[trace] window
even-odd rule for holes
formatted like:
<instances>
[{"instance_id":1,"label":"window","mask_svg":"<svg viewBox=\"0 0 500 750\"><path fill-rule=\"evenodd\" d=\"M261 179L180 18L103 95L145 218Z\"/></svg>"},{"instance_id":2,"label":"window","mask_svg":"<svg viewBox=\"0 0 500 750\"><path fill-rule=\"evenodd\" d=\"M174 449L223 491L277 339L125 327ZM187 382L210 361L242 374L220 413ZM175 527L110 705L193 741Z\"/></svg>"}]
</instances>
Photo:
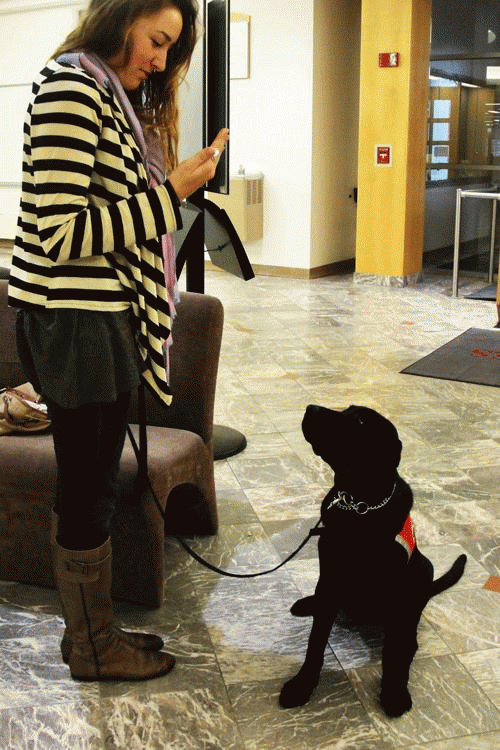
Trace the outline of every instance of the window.
<instances>
[{"instance_id":1,"label":"window","mask_svg":"<svg viewBox=\"0 0 500 750\"><path fill-rule=\"evenodd\" d=\"M497 0L476 0L472 5L464 0L433 0L433 15L429 88L429 106L427 152L427 180L431 182L444 181L463 183L500 181L500 14Z\"/></svg>"}]
</instances>

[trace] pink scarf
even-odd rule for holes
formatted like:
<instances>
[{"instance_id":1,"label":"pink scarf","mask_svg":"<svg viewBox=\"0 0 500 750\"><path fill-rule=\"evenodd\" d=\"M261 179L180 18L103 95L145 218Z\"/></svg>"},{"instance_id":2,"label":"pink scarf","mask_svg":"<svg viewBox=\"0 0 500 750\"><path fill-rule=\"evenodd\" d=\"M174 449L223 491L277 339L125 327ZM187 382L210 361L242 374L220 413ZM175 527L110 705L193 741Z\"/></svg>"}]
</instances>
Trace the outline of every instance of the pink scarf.
<instances>
[{"instance_id":1,"label":"pink scarf","mask_svg":"<svg viewBox=\"0 0 500 750\"><path fill-rule=\"evenodd\" d=\"M57 62L71 64L81 68L94 78L100 85L112 90L119 102L141 153L148 177L149 187L155 187L165 182L165 165L163 151L160 141L151 132L145 135L128 97L116 73L95 53L75 51L58 56ZM161 237L164 265L164 274L171 319L175 318L179 298L175 262L175 245L171 234L166 234ZM171 333L166 343L167 348L173 343Z\"/></svg>"}]
</instances>

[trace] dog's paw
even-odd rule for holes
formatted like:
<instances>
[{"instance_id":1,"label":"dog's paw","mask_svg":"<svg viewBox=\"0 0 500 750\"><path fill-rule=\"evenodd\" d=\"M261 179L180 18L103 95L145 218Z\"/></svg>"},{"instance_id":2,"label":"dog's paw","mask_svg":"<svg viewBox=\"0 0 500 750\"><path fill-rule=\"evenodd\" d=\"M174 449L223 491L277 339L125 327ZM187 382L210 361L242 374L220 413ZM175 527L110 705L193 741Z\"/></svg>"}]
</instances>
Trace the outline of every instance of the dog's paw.
<instances>
[{"instance_id":1,"label":"dog's paw","mask_svg":"<svg viewBox=\"0 0 500 750\"><path fill-rule=\"evenodd\" d=\"M297 600L291 607L290 611L294 616L301 617L312 616L314 613L315 596L310 596Z\"/></svg>"},{"instance_id":2,"label":"dog's paw","mask_svg":"<svg viewBox=\"0 0 500 750\"><path fill-rule=\"evenodd\" d=\"M312 685L302 678L299 673L293 678L285 683L280 694L279 703L282 708L295 708L306 704L309 700L316 686L316 681Z\"/></svg>"},{"instance_id":3,"label":"dog's paw","mask_svg":"<svg viewBox=\"0 0 500 750\"><path fill-rule=\"evenodd\" d=\"M400 686L399 688L390 690L385 689L381 691L380 698L380 702L383 709L387 716L391 718L396 718L401 716L412 708L412 698L407 688Z\"/></svg>"}]
</instances>

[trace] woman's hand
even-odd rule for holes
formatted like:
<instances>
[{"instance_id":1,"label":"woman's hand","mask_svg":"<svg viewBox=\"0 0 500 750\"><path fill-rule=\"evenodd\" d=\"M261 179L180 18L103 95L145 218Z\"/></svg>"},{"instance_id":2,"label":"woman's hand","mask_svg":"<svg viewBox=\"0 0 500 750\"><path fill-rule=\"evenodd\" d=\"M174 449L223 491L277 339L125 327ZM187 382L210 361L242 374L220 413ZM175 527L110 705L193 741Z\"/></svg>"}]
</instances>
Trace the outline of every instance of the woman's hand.
<instances>
[{"instance_id":1,"label":"woman's hand","mask_svg":"<svg viewBox=\"0 0 500 750\"><path fill-rule=\"evenodd\" d=\"M214 177L216 169L220 156L226 145L229 138L229 131L224 128L218 134L210 147L205 148L189 159L184 161L176 167L169 176L169 181L178 197L181 202Z\"/></svg>"}]
</instances>

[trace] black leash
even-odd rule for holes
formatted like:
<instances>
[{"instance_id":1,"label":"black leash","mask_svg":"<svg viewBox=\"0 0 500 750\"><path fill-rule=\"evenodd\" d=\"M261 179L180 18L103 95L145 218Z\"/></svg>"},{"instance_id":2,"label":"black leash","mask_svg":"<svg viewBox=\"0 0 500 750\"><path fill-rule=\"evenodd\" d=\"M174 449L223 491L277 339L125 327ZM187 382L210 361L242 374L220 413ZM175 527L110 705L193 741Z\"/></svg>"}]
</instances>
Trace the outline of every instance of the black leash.
<instances>
[{"instance_id":1,"label":"black leash","mask_svg":"<svg viewBox=\"0 0 500 750\"><path fill-rule=\"evenodd\" d=\"M149 488L160 515L165 521L165 514L157 497L148 474L147 465L147 441L144 399L144 391L139 391L140 435L140 449L129 425L127 430L138 464L139 469L137 478L138 489ZM270 574L276 571L285 565L295 557L307 543L312 536L317 536L322 532L319 528L321 521L321 517L314 528L310 530L307 536L301 543L298 548L283 561L271 569L254 573L240 574L223 570L211 564L200 556L178 535L173 535L176 540L188 553L193 559L213 572L229 577L238 578L253 578Z\"/></svg>"},{"instance_id":2,"label":"black leash","mask_svg":"<svg viewBox=\"0 0 500 750\"><path fill-rule=\"evenodd\" d=\"M321 522L321 518L314 528L310 530L308 535L301 543L297 549L278 565L268 570L254 573L240 574L223 570L209 563L192 550L186 542L180 537L176 535L175 538L188 553L198 562L207 568L215 572L228 577L239 578L255 578L261 576L267 575L276 571L293 559L303 548L312 536L318 535L320 531L318 528Z\"/></svg>"}]
</instances>

